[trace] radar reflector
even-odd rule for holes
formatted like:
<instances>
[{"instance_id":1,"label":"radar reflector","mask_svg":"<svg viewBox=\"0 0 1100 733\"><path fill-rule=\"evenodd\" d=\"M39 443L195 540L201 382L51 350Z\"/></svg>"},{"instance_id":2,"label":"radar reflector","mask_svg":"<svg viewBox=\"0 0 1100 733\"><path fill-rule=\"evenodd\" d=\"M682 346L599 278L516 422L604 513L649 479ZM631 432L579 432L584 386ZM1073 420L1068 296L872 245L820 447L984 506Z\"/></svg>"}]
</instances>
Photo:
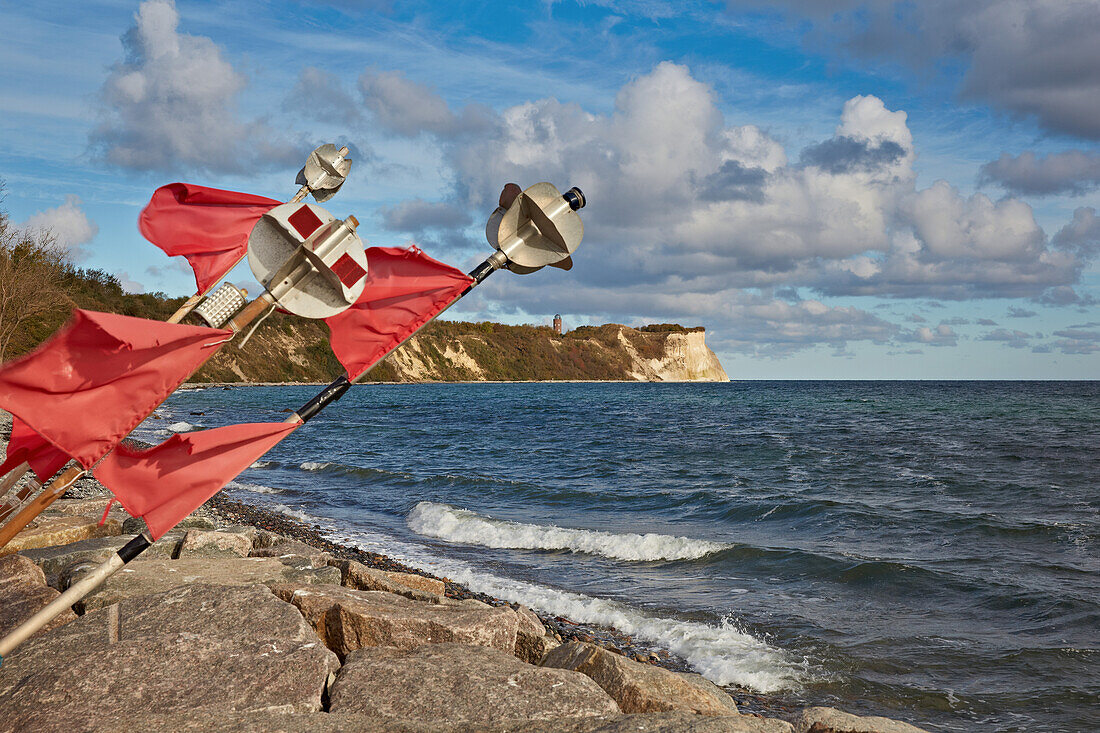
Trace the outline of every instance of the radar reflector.
<instances>
[{"instance_id":1,"label":"radar reflector","mask_svg":"<svg viewBox=\"0 0 1100 733\"><path fill-rule=\"evenodd\" d=\"M486 228L487 239L507 260L508 269L521 274L531 273L548 265L567 270L573 266L571 255L579 245L583 237L583 223L576 212L586 204L583 193L576 186L563 194L551 183L538 183L519 193L508 207L500 207L491 215Z\"/></svg>"},{"instance_id":2,"label":"radar reflector","mask_svg":"<svg viewBox=\"0 0 1100 733\"><path fill-rule=\"evenodd\" d=\"M258 221L250 234L248 246L248 261L253 274L283 309L306 318L321 319L336 315L354 304L365 287L368 265L363 243L355 231L358 222L352 215L341 221L321 207L313 204L293 202L274 207Z\"/></svg>"}]
</instances>

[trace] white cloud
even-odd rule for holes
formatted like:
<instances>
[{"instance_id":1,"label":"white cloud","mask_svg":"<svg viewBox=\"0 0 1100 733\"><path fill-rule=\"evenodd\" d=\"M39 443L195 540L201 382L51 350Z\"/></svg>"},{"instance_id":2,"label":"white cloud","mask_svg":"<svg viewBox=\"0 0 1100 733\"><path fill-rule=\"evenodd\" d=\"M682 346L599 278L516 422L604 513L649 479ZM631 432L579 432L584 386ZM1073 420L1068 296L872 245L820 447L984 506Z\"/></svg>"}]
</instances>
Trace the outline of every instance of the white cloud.
<instances>
[{"instance_id":1,"label":"white cloud","mask_svg":"<svg viewBox=\"0 0 1100 733\"><path fill-rule=\"evenodd\" d=\"M1003 152L998 159L981 166L980 181L998 183L1011 193L1025 195L1048 195L1059 194L1080 195L1100 187L1100 154L1081 150L1069 150L1061 153L1040 157L1029 151L1015 157Z\"/></svg>"},{"instance_id":2,"label":"white cloud","mask_svg":"<svg viewBox=\"0 0 1100 733\"><path fill-rule=\"evenodd\" d=\"M135 16L135 25L121 37L126 58L113 67L99 94L103 119L90 136L93 150L109 163L125 168L162 171L183 167L210 171L235 172L263 167L298 163L302 155L289 143L279 140L262 121L240 119L236 102L247 81L224 57L222 50L208 38L178 33L179 15L172 0L148 0L141 4Z\"/></svg>"},{"instance_id":3,"label":"white cloud","mask_svg":"<svg viewBox=\"0 0 1100 733\"><path fill-rule=\"evenodd\" d=\"M63 205L32 214L24 224L24 228L51 234L57 243L66 249L74 259L82 259L88 255L87 251L81 247L90 242L98 233L98 225L88 217L80 207L81 201L76 195L68 195Z\"/></svg>"},{"instance_id":4,"label":"white cloud","mask_svg":"<svg viewBox=\"0 0 1100 733\"><path fill-rule=\"evenodd\" d=\"M562 298L555 300L545 277L486 287L532 313L552 309L601 318L683 318L705 323L731 348L769 342L781 351L800 345L906 337L896 326L858 309L771 296L780 288L806 288L822 294L949 299L1038 296L1077 283L1084 261L1074 250L1052 248L1028 205L1011 197L996 202L983 194L965 196L945 181L917 189L913 163L917 155L904 111L891 110L876 96L858 96L845 103L833 136L809 148L791 162L781 144L755 126L727 126L711 89L680 65L665 61L620 89L610 114L592 114L576 105L545 98L504 109L478 136L467 135L449 106L427 88L400 81L401 93L386 98L416 100L407 129L435 137L456 180L450 199L483 217L494 207L502 184L511 180L526 186L542 180L583 188L590 205L583 211L587 237ZM954 345L958 340L947 324L946 330L912 331L910 340L931 345ZM391 216L428 205L416 199L394 208ZM387 105L386 116L413 103ZM400 126L395 116L385 124Z\"/></svg>"}]
</instances>

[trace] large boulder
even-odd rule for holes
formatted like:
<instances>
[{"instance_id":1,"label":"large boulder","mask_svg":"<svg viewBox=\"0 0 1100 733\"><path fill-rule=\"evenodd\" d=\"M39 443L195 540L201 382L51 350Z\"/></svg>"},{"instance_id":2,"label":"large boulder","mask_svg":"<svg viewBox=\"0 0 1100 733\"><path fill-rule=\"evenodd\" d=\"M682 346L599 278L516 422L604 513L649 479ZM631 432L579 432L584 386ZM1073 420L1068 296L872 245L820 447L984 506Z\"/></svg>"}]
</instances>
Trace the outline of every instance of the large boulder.
<instances>
[{"instance_id":1,"label":"large boulder","mask_svg":"<svg viewBox=\"0 0 1100 733\"><path fill-rule=\"evenodd\" d=\"M253 548L249 556L254 557L275 557L285 564L301 567L305 566L316 567L322 567L331 564L332 556L328 553L296 540L282 537L278 541L266 546Z\"/></svg>"},{"instance_id":2,"label":"large boulder","mask_svg":"<svg viewBox=\"0 0 1100 733\"><path fill-rule=\"evenodd\" d=\"M15 554L0 558L0 637L5 636L58 596L59 592L47 586L43 572L36 564L21 555ZM47 625L44 630L52 629L70 622L76 618L72 611L66 610Z\"/></svg>"},{"instance_id":3,"label":"large boulder","mask_svg":"<svg viewBox=\"0 0 1100 733\"><path fill-rule=\"evenodd\" d=\"M328 586L302 586L298 584L272 585L276 595L299 608L306 619L342 660L353 650L370 646L387 646L407 649L430 643L453 642L490 647L512 654L515 648L517 632L517 617L511 608L474 607L464 604L427 604L389 593L378 591L361 591L349 588Z\"/></svg>"},{"instance_id":4,"label":"large boulder","mask_svg":"<svg viewBox=\"0 0 1100 733\"><path fill-rule=\"evenodd\" d=\"M336 657L324 646L295 609L275 598L266 587L257 585L241 587L190 585L152 596L124 600L116 607L94 611L63 627L33 639L4 659L0 682L0 730L34 731L44 733L107 728L106 722L121 717L182 712L201 720L204 711L305 712L321 710L323 690L339 666Z\"/></svg>"},{"instance_id":5,"label":"large boulder","mask_svg":"<svg viewBox=\"0 0 1100 733\"><path fill-rule=\"evenodd\" d=\"M775 719L759 718L747 715L727 716L702 716L684 712L664 712L552 721L548 722L530 721L515 721L477 729L486 733L703 733L792 733L793 729L790 723Z\"/></svg>"},{"instance_id":6,"label":"large boulder","mask_svg":"<svg viewBox=\"0 0 1100 733\"><path fill-rule=\"evenodd\" d=\"M444 598L445 585L440 581L412 574L394 572L371 568L357 561L338 559L331 559L328 564L341 570L343 586L361 590L382 591L404 596L411 599L430 603L442 603Z\"/></svg>"},{"instance_id":7,"label":"large boulder","mask_svg":"<svg viewBox=\"0 0 1100 733\"><path fill-rule=\"evenodd\" d=\"M106 495L98 498L82 499L60 499L51 504L44 514L54 514L68 516L79 516L99 521L103 516L104 512L112 498ZM111 503L108 518L116 519L123 524L130 516L117 501Z\"/></svg>"},{"instance_id":8,"label":"large boulder","mask_svg":"<svg viewBox=\"0 0 1100 733\"><path fill-rule=\"evenodd\" d=\"M555 720L616 713L617 708L613 700L587 677L562 670L539 668L524 663L509 653L485 647L439 642L405 650L388 647L363 648L350 653L330 692L330 709L334 712L357 713L435 726L459 723L488 723L513 719L536 720Z\"/></svg>"},{"instance_id":9,"label":"large boulder","mask_svg":"<svg viewBox=\"0 0 1100 733\"><path fill-rule=\"evenodd\" d=\"M795 724L795 733L928 733L922 729L906 723L879 716L857 716L827 707L812 707L803 710Z\"/></svg>"},{"instance_id":10,"label":"large boulder","mask_svg":"<svg viewBox=\"0 0 1100 733\"><path fill-rule=\"evenodd\" d=\"M735 703L729 695L699 675L684 674L637 662L588 643L573 641L551 650L541 662L541 666L567 669L580 672L590 677L615 699L623 713L637 713L671 711L682 711L705 715L737 715L738 711Z\"/></svg>"},{"instance_id":11,"label":"large boulder","mask_svg":"<svg viewBox=\"0 0 1100 733\"><path fill-rule=\"evenodd\" d=\"M517 657L526 662L533 664L538 664L549 650L559 645L547 632L541 620L528 608L522 605L515 609L518 618L517 639L515 653Z\"/></svg>"},{"instance_id":12,"label":"large boulder","mask_svg":"<svg viewBox=\"0 0 1100 733\"><path fill-rule=\"evenodd\" d=\"M21 554L35 562L44 572L49 585L60 590L67 586L66 582L78 565L102 563L131 540L132 536L123 535L88 539L64 545L25 550ZM176 556L183 533L170 532L144 551L134 562L140 562L152 558L166 559Z\"/></svg>"},{"instance_id":13,"label":"large boulder","mask_svg":"<svg viewBox=\"0 0 1100 733\"><path fill-rule=\"evenodd\" d=\"M131 562L106 581L93 593L74 606L79 614L116 603L124 599L159 593L178 586L200 584L236 586L241 585L284 583L292 582L300 585L334 583L340 575L333 568L301 569L287 566L272 558L246 558L232 557L222 558L182 557L176 560L158 559ZM78 572L69 579L71 584L81 576ZM94 566L88 565L82 569L89 570Z\"/></svg>"},{"instance_id":14,"label":"large boulder","mask_svg":"<svg viewBox=\"0 0 1100 733\"><path fill-rule=\"evenodd\" d=\"M0 556L31 549L67 544L91 538L120 535L121 529L121 521L109 518L100 526L98 520L79 516L51 516L39 518L34 526L29 526L21 531L5 546L0 549Z\"/></svg>"},{"instance_id":15,"label":"large boulder","mask_svg":"<svg viewBox=\"0 0 1100 733\"><path fill-rule=\"evenodd\" d=\"M253 549L253 537L244 532L223 531L196 529L188 529L185 534L179 553L179 558L194 557L248 557Z\"/></svg>"}]
</instances>

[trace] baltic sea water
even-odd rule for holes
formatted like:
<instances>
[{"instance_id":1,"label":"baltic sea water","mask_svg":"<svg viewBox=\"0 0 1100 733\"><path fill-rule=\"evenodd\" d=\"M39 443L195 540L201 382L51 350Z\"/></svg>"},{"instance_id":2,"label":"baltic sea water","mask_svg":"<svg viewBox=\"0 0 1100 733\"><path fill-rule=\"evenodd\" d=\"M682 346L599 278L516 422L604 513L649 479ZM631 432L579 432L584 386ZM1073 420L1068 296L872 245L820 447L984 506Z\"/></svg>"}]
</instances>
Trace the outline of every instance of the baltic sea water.
<instances>
[{"instance_id":1,"label":"baltic sea water","mask_svg":"<svg viewBox=\"0 0 1100 733\"><path fill-rule=\"evenodd\" d=\"M1100 728L1100 382L733 382L717 384L445 384L361 386L281 444L234 482L229 493L320 525L333 538L385 553L492 594L580 621L616 626L640 641L675 652L715 682L770 694L790 704L822 704L907 720L937 731L1086 731ZM250 421L279 421L316 391L315 386L190 389L176 394L138 434L155 442L176 431Z\"/></svg>"}]
</instances>

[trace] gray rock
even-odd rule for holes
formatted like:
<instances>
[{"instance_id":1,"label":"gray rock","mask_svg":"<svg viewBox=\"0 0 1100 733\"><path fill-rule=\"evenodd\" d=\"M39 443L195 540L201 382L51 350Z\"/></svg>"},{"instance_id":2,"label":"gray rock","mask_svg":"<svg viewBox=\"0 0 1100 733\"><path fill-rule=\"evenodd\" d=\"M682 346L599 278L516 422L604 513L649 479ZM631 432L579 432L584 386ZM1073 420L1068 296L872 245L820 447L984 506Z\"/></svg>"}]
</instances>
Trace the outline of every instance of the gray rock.
<instances>
[{"instance_id":1,"label":"gray rock","mask_svg":"<svg viewBox=\"0 0 1100 733\"><path fill-rule=\"evenodd\" d=\"M159 593L178 586L200 584L228 586L293 582L300 585L332 583L338 579L338 572L331 568L311 569L299 569L287 566L272 558L181 558L176 560L160 559L138 560L128 564L75 606L78 614L114 604L124 599ZM69 582L75 582L81 575L75 572ZM85 572L94 566L88 565L82 568Z\"/></svg>"},{"instance_id":2,"label":"gray rock","mask_svg":"<svg viewBox=\"0 0 1100 733\"><path fill-rule=\"evenodd\" d=\"M209 519L204 517L188 516L174 526L173 531L189 529L198 529L213 530L217 528L214 522ZM122 524L122 530L124 534L138 534L146 531L146 525L143 519L139 517L130 517Z\"/></svg>"},{"instance_id":3,"label":"gray rock","mask_svg":"<svg viewBox=\"0 0 1100 733\"><path fill-rule=\"evenodd\" d=\"M133 538L129 535L117 536L88 539L65 545L26 550L21 553L39 566L45 573L47 584L60 590L68 587L67 581L75 565L97 564L105 560ZM139 562L152 558L171 558L177 554L184 534L177 532L169 532L152 545L133 562Z\"/></svg>"},{"instance_id":4,"label":"gray rock","mask_svg":"<svg viewBox=\"0 0 1100 733\"><path fill-rule=\"evenodd\" d=\"M487 647L448 643L423 645L410 651L386 647L363 648L350 653L330 692L330 709L334 712L349 712L435 725L462 723L486 723L512 719L555 720L616 713L616 704L586 676L561 670L544 669L525 664L509 653Z\"/></svg>"},{"instance_id":5,"label":"gray rock","mask_svg":"<svg viewBox=\"0 0 1100 733\"><path fill-rule=\"evenodd\" d=\"M547 637L546 630L538 616L526 607L522 605L515 610L518 619L517 640L515 651L516 656L523 661L533 664L538 664L549 650L558 644L551 637Z\"/></svg>"},{"instance_id":6,"label":"gray rock","mask_svg":"<svg viewBox=\"0 0 1100 733\"><path fill-rule=\"evenodd\" d=\"M634 733L640 731L646 733L792 733L793 729L789 722L746 715L728 716L705 716L679 711L672 712L624 715L541 722L516 721L478 729L490 733Z\"/></svg>"},{"instance_id":7,"label":"gray rock","mask_svg":"<svg viewBox=\"0 0 1100 733\"><path fill-rule=\"evenodd\" d=\"M42 570L30 560L17 554L0 557L0 637L5 636L58 596L59 592L47 586ZM77 618L71 611L65 611L46 626L45 630L55 629Z\"/></svg>"},{"instance_id":8,"label":"gray rock","mask_svg":"<svg viewBox=\"0 0 1100 733\"><path fill-rule=\"evenodd\" d=\"M355 649L370 646L389 646L407 649L430 643L453 642L491 647L512 654L515 648L517 632L517 617L511 608L474 608L457 604L434 605L415 601L401 596L379 591L361 591L344 587L279 584L271 586L276 595L299 608L306 619L337 655L342 659Z\"/></svg>"},{"instance_id":9,"label":"gray rock","mask_svg":"<svg viewBox=\"0 0 1100 733\"><path fill-rule=\"evenodd\" d=\"M548 653L541 663L542 667L554 667L578 671L590 677L615 699L623 713L638 713L672 711L682 711L705 715L737 715L738 709L730 696L715 685L698 675L682 674L629 659L591 644L573 641L563 645Z\"/></svg>"},{"instance_id":10,"label":"gray rock","mask_svg":"<svg viewBox=\"0 0 1100 733\"><path fill-rule=\"evenodd\" d=\"M273 557L289 565L298 566L322 567L331 564L332 556L328 553L317 549L300 541L284 538L282 540L264 547L253 548L250 554L251 557Z\"/></svg>"},{"instance_id":11,"label":"gray rock","mask_svg":"<svg viewBox=\"0 0 1100 733\"><path fill-rule=\"evenodd\" d=\"M188 529L185 534L179 553L179 558L194 557L206 557L210 558L227 557L248 557L253 548L253 539L246 533L241 532L192 529Z\"/></svg>"},{"instance_id":12,"label":"gray rock","mask_svg":"<svg viewBox=\"0 0 1100 733\"><path fill-rule=\"evenodd\" d=\"M206 708L196 712L157 713L147 712L139 715L111 714L109 718L98 718L96 728L81 725L79 721L73 721L69 733L88 733L106 731L197 731L208 733L427 733L429 728L418 724L403 724L398 721L381 721L368 715L319 712L315 713L241 712L214 710ZM436 733L439 728L431 728L432 733Z\"/></svg>"},{"instance_id":13,"label":"gray rock","mask_svg":"<svg viewBox=\"0 0 1100 733\"><path fill-rule=\"evenodd\" d=\"M148 597L124 600L114 609L100 609L29 642L5 659L0 680L0 729L67 733L80 727L103 729L102 722L125 717L182 712L201 720L203 710L273 712L308 712L321 710L322 692L339 663L293 608L277 599L263 586L229 587L191 585Z\"/></svg>"},{"instance_id":14,"label":"gray rock","mask_svg":"<svg viewBox=\"0 0 1100 733\"><path fill-rule=\"evenodd\" d=\"M67 516L79 516L98 521L102 518L104 511L111 500L108 496L99 498L85 499L60 499L56 501L49 507L48 513ZM112 502L108 517L123 523L131 517L118 502Z\"/></svg>"},{"instance_id":15,"label":"gray rock","mask_svg":"<svg viewBox=\"0 0 1100 733\"><path fill-rule=\"evenodd\" d=\"M360 590L382 591L397 594L414 600L437 604L444 603L445 599L442 593L443 585L441 581L431 581L439 584L439 592L425 589L437 587L409 579L432 580L421 576L384 571L369 567L356 561L340 559L331 559L328 564L340 569L342 576L341 582L344 586Z\"/></svg>"},{"instance_id":16,"label":"gray rock","mask_svg":"<svg viewBox=\"0 0 1100 733\"><path fill-rule=\"evenodd\" d=\"M812 707L803 710L795 724L795 733L928 733L925 730L906 723L879 716L857 716L827 707Z\"/></svg>"},{"instance_id":17,"label":"gray rock","mask_svg":"<svg viewBox=\"0 0 1100 733\"><path fill-rule=\"evenodd\" d=\"M91 538L120 535L121 530L121 521L109 517L103 525L99 525L98 520L79 516L41 516L20 532L5 546L0 549L0 556L31 549L63 545Z\"/></svg>"}]
</instances>

